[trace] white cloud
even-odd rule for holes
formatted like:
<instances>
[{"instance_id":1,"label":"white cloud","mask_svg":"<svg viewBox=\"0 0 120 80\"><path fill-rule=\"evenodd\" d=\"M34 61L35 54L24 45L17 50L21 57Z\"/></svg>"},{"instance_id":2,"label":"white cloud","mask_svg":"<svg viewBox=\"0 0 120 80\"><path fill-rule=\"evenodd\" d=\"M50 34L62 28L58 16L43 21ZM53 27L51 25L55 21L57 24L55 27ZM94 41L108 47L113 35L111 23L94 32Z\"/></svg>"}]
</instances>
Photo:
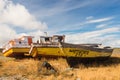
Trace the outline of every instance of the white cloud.
<instances>
[{"instance_id":1,"label":"white cloud","mask_svg":"<svg viewBox=\"0 0 120 80\"><path fill-rule=\"evenodd\" d=\"M40 11L35 14L40 17L50 16L57 15L58 14L67 12L73 10L80 8L83 8L91 5L95 3L96 3L98 2L94 0L92 1L78 1L68 0L64 0L60 1L60 0L56 3L57 4L51 5L49 3L50 7L45 7L45 5L40 7L39 11L40 9Z\"/></svg>"},{"instance_id":2,"label":"white cloud","mask_svg":"<svg viewBox=\"0 0 120 80\"><path fill-rule=\"evenodd\" d=\"M120 40L119 36L114 35L116 34L112 34L110 35L103 36L99 37L95 37L97 38L92 40L95 42L96 42L96 41L103 44L107 46L116 47L120 47Z\"/></svg>"},{"instance_id":3,"label":"white cloud","mask_svg":"<svg viewBox=\"0 0 120 80\"><path fill-rule=\"evenodd\" d=\"M104 18L92 20L87 21L87 23L97 23L101 22L108 21L114 18L112 17L107 17L105 18Z\"/></svg>"},{"instance_id":4,"label":"white cloud","mask_svg":"<svg viewBox=\"0 0 120 80\"><path fill-rule=\"evenodd\" d=\"M11 28L7 25L3 24L0 24L0 29L1 27L0 32L0 45L2 45L6 43L9 39L15 38L16 34L16 31Z\"/></svg>"},{"instance_id":5,"label":"white cloud","mask_svg":"<svg viewBox=\"0 0 120 80\"><path fill-rule=\"evenodd\" d=\"M45 22L41 22L39 21L30 13L29 12L23 5L16 3L18 4L15 4L11 1L13 0L0 0L0 46L7 42L8 40L13 39L19 36L24 35L29 35L30 33L31 32L23 33L18 34L16 29L19 27L23 29L26 29L27 31L32 30L37 31L35 30L39 30L41 31L47 28L47 24ZM37 33L36 31L35 33Z\"/></svg>"},{"instance_id":6,"label":"white cloud","mask_svg":"<svg viewBox=\"0 0 120 80\"><path fill-rule=\"evenodd\" d=\"M88 20L93 19L93 16L89 16L85 18Z\"/></svg>"},{"instance_id":7,"label":"white cloud","mask_svg":"<svg viewBox=\"0 0 120 80\"><path fill-rule=\"evenodd\" d=\"M43 29L47 28L47 27L46 23L42 23L42 22L36 20L34 16L29 13L29 12L23 5L19 4L14 4L10 1L4 0L0 0L0 2L2 6L0 8L1 8L0 17L0 24L1 22L7 24L11 24L17 27L23 27L21 28L31 30L36 29Z\"/></svg>"},{"instance_id":8,"label":"white cloud","mask_svg":"<svg viewBox=\"0 0 120 80\"><path fill-rule=\"evenodd\" d=\"M107 42L106 41L106 45L109 45L113 47L120 47L120 39L116 39L114 36L114 39L110 40Z\"/></svg>"},{"instance_id":9,"label":"white cloud","mask_svg":"<svg viewBox=\"0 0 120 80\"><path fill-rule=\"evenodd\" d=\"M97 25L96 28L103 28L113 25L113 24L113 22L111 21L109 22ZM118 27L116 26L120 26L120 25L114 25L114 26Z\"/></svg>"},{"instance_id":10,"label":"white cloud","mask_svg":"<svg viewBox=\"0 0 120 80\"><path fill-rule=\"evenodd\" d=\"M110 33L119 32L120 30L120 28L118 27L112 27L114 28L109 28L101 30L89 32L79 33L75 34L71 34L66 36L67 37L66 41L67 39L67 42L76 43L102 43L106 45L106 43L108 40L109 39L110 39L109 42L113 43L111 42L115 43L113 39L114 39L112 35L112 38L111 35L107 35L106 37L102 37L105 36L105 35ZM109 45L108 43L107 45Z\"/></svg>"},{"instance_id":11,"label":"white cloud","mask_svg":"<svg viewBox=\"0 0 120 80\"><path fill-rule=\"evenodd\" d=\"M2 11L4 7L5 3L3 0L1 0L0 3L0 11Z\"/></svg>"},{"instance_id":12,"label":"white cloud","mask_svg":"<svg viewBox=\"0 0 120 80\"><path fill-rule=\"evenodd\" d=\"M106 24L101 24L95 27L98 28L102 28L108 25Z\"/></svg>"},{"instance_id":13,"label":"white cloud","mask_svg":"<svg viewBox=\"0 0 120 80\"><path fill-rule=\"evenodd\" d=\"M74 30L80 29L84 27L86 26L84 25L87 25L97 23L103 23L105 21L106 21L110 21L106 23L105 25L105 23L103 24L99 24L101 25L96 26L96 28L102 28L106 26L107 26L107 25L112 23L110 20L114 18L115 17L108 17L97 19L93 19L96 17L91 16L87 16L89 17L86 17L85 21L80 22L73 24L66 25L62 27L62 28L58 30L58 27L57 30L54 31L63 31L67 30L65 31ZM90 27L90 26L89 25L89 27Z\"/></svg>"}]
</instances>

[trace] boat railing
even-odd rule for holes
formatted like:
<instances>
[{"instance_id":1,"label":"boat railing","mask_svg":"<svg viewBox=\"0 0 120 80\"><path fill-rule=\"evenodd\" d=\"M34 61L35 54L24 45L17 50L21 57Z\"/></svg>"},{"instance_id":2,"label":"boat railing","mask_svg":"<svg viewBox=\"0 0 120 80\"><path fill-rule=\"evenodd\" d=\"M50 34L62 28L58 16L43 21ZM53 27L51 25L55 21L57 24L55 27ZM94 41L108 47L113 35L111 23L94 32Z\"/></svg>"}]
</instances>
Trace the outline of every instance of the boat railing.
<instances>
[{"instance_id":1,"label":"boat railing","mask_svg":"<svg viewBox=\"0 0 120 80\"><path fill-rule=\"evenodd\" d=\"M59 47L59 43L34 43L31 45L33 45L37 47Z\"/></svg>"},{"instance_id":2,"label":"boat railing","mask_svg":"<svg viewBox=\"0 0 120 80\"><path fill-rule=\"evenodd\" d=\"M2 50L3 53L11 48L30 48L30 45L22 45L24 44L20 45L21 44L17 45L18 44L14 45L7 45L4 47L3 48L3 52Z\"/></svg>"}]
</instances>

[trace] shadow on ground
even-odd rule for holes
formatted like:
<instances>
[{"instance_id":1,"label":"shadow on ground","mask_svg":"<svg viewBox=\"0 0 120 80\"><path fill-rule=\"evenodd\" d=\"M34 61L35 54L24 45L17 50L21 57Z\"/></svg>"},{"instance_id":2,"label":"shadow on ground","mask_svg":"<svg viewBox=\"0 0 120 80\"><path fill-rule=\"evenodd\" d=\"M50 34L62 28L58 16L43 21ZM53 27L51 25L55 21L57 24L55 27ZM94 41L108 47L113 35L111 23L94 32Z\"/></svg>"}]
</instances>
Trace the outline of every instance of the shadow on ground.
<instances>
[{"instance_id":1,"label":"shadow on ground","mask_svg":"<svg viewBox=\"0 0 120 80\"><path fill-rule=\"evenodd\" d=\"M76 67L76 68L80 66L78 65L82 65L81 64L85 66L86 67L93 67L106 66L115 66L119 64L120 64L120 57L111 57L109 58L102 58L96 59L98 58L94 59L67 59L67 61L71 68L72 67Z\"/></svg>"}]
</instances>

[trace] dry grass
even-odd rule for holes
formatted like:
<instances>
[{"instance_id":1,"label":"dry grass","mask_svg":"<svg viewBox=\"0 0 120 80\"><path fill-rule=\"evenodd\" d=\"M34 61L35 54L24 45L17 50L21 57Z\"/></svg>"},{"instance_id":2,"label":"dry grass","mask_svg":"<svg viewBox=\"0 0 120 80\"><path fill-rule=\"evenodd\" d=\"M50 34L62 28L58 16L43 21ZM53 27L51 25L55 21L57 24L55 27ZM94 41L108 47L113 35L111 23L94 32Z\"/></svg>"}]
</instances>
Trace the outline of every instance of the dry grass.
<instances>
[{"instance_id":1,"label":"dry grass","mask_svg":"<svg viewBox=\"0 0 120 80\"><path fill-rule=\"evenodd\" d=\"M39 63L42 63L43 60L28 59L24 59L20 60L18 59L14 59L8 58L10 59L3 59L5 58L0 59L0 80L120 80L120 54L117 53L117 54L114 53L111 58L105 61L101 62L93 62L89 63L89 65L85 63L81 63L79 64L79 68L70 68L65 59L59 58L61 59L52 59L47 61L59 72L57 74L47 75L45 75L39 74L38 69Z\"/></svg>"}]
</instances>

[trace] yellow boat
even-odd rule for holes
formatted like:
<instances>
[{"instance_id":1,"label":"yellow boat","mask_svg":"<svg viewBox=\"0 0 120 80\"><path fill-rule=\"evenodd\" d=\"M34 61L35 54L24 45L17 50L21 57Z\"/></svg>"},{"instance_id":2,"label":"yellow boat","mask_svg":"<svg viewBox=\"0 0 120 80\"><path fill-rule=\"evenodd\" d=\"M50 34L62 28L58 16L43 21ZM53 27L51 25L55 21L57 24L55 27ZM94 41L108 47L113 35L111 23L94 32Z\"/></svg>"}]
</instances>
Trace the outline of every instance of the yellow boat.
<instances>
[{"instance_id":1,"label":"yellow boat","mask_svg":"<svg viewBox=\"0 0 120 80\"><path fill-rule=\"evenodd\" d=\"M34 37L31 36L23 36L17 39L10 40L7 44L3 46L3 51L2 51L4 56L9 57L19 57L28 56L26 54L30 53L29 52L30 47L32 42L32 38Z\"/></svg>"},{"instance_id":2,"label":"yellow boat","mask_svg":"<svg viewBox=\"0 0 120 80\"><path fill-rule=\"evenodd\" d=\"M30 55L33 57L66 57L81 58L98 58L103 57L107 58L105 57L110 57L112 53L113 49L109 47L102 47L101 44L74 44L66 43L64 42L65 38L64 34L63 36L57 35L52 36L54 37L42 36L41 35L39 42L35 43L32 44L30 49L29 54Z\"/></svg>"},{"instance_id":3,"label":"yellow boat","mask_svg":"<svg viewBox=\"0 0 120 80\"><path fill-rule=\"evenodd\" d=\"M101 44L75 44L65 43L65 35L53 35L52 37L46 36L41 36L39 40L35 43L33 43L32 38L34 37L30 36L24 36L20 38L12 40L9 41L3 48L3 55L7 57L20 57L24 56L41 57L64 57L81 58L90 58L109 57L111 56L113 49L109 47L101 47Z\"/></svg>"},{"instance_id":4,"label":"yellow boat","mask_svg":"<svg viewBox=\"0 0 120 80\"><path fill-rule=\"evenodd\" d=\"M3 53L4 56L9 57L21 57L25 56L25 53L26 55L29 51L30 47L11 47L11 48L7 50L4 52Z\"/></svg>"}]
</instances>

